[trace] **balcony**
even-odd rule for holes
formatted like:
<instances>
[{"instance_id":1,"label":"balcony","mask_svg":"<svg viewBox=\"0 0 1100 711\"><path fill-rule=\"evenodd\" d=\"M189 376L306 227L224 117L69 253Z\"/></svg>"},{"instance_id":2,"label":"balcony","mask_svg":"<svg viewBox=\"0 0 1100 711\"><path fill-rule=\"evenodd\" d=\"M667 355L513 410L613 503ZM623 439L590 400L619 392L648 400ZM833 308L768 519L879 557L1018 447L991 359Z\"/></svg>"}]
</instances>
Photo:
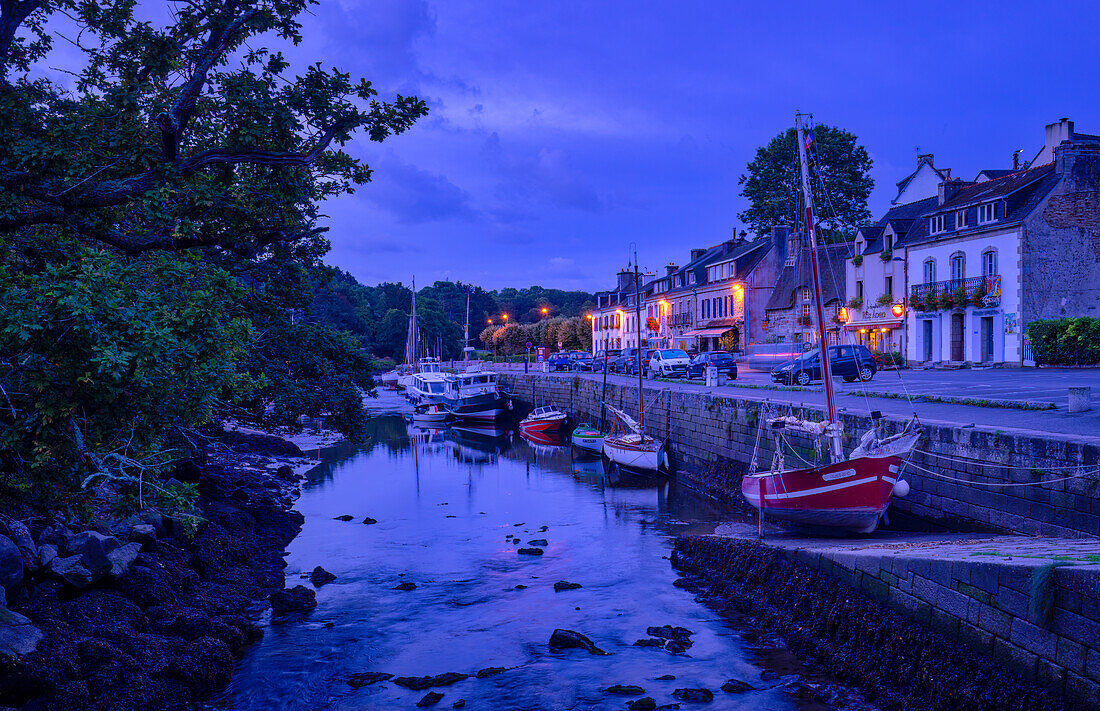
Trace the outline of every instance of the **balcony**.
<instances>
[{"instance_id":1,"label":"balcony","mask_svg":"<svg viewBox=\"0 0 1100 711\"><path fill-rule=\"evenodd\" d=\"M992 307L1000 304L1001 290L1001 275L986 275L982 276L913 285L910 294L910 303L913 308L920 310L935 310L935 308L945 308L942 304L933 305L929 303L930 297L938 301L947 296L957 301L960 294L973 305L983 307ZM947 308L961 308L964 304L952 302ZM982 297L978 303L974 302L976 293Z\"/></svg>"},{"instance_id":2,"label":"balcony","mask_svg":"<svg viewBox=\"0 0 1100 711\"><path fill-rule=\"evenodd\" d=\"M692 314L689 312L684 313L670 314L667 318L668 327L688 327L692 326L693 322Z\"/></svg>"}]
</instances>

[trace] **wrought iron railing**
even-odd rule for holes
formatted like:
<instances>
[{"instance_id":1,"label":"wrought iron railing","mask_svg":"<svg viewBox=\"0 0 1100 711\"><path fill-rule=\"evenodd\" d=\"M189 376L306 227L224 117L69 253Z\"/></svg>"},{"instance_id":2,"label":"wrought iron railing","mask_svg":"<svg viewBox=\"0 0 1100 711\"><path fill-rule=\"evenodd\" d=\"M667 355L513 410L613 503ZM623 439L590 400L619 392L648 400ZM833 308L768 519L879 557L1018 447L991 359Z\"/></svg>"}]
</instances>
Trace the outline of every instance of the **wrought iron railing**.
<instances>
[{"instance_id":1,"label":"wrought iron railing","mask_svg":"<svg viewBox=\"0 0 1100 711\"><path fill-rule=\"evenodd\" d=\"M668 325L671 327L689 327L693 324L692 313L690 312L670 314L668 317Z\"/></svg>"},{"instance_id":2,"label":"wrought iron railing","mask_svg":"<svg viewBox=\"0 0 1100 711\"><path fill-rule=\"evenodd\" d=\"M1000 303L1001 287L1001 275L986 275L982 276L948 280L913 285L910 292L911 304L924 304L930 296L953 295L962 291L968 300L978 291L984 292L982 305L993 306Z\"/></svg>"}]
</instances>

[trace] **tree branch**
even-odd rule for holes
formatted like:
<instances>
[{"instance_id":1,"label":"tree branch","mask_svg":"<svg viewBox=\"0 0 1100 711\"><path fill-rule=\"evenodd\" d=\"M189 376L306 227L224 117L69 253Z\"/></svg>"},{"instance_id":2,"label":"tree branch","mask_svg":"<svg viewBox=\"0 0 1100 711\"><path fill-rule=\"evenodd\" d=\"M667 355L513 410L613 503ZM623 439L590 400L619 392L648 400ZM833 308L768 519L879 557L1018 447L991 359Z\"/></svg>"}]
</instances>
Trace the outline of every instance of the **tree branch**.
<instances>
[{"instance_id":1,"label":"tree branch","mask_svg":"<svg viewBox=\"0 0 1100 711\"><path fill-rule=\"evenodd\" d=\"M41 0L0 0L0 78L6 76L7 63L15 37L16 32L29 15L42 5Z\"/></svg>"},{"instance_id":2,"label":"tree branch","mask_svg":"<svg viewBox=\"0 0 1100 711\"><path fill-rule=\"evenodd\" d=\"M225 149L212 149L192 157L185 162L182 168L183 174L190 174L208 165L217 164L233 164L244 163L264 165L293 166L304 166L312 164L328 147L336 135L350 125L350 121L339 121L324 132L313 149L305 153L275 152L251 150L234 151Z\"/></svg>"}]
</instances>

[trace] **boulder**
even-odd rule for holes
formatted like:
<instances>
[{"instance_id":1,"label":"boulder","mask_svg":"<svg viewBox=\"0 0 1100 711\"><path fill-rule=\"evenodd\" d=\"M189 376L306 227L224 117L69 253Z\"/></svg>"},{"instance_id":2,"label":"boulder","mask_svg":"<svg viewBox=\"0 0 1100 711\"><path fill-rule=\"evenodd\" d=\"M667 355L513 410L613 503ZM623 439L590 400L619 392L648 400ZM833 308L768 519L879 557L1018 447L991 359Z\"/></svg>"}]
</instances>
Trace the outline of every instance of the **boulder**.
<instances>
[{"instance_id":1,"label":"boulder","mask_svg":"<svg viewBox=\"0 0 1100 711\"><path fill-rule=\"evenodd\" d=\"M107 575L114 580L117 580L127 573L141 551L142 545L137 542L130 542L115 550L108 554L108 559L110 562L110 568Z\"/></svg>"},{"instance_id":2,"label":"boulder","mask_svg":"<svg viewBox=\"0 0 1100 711\"><path fill-rule=\"evenodd\" d=\"M322 566L317 566L309 575L310 582L316 587L322 586L336 579L336 575L326 570Z\"/></svg>"},{"instance_id":3,"label":"boulder","mask_svg":"<svg viewBox=\"0 0 1100 711\"><path fill-rule=\"evenodd\" d=\"M361 523L366 525L370 525L378 523L379 522L375 519L368 516L369 517L365 517Z\"/></svg>"},{"instance_id":4,"label":"boulder","mask_svg":"<svg viewBox=\"0 0 1100 711\"><path fill-rule=\"evenodd\" d=\"M675 680L676 676L672 674L666 674L655 678L655 680L664 681Z\"/></svg>"},{"instance_id":5,"label":"boulder","mask_svg":"<svg viewBox=\"0 0 1100 711\"><path fill-rule=\"evenodd\" d=\"M459 699L452 704L452 708L455 709L464 708L466 704L465 699Z\"/></svg>"},{"instance_id":6,"label":"boulder","mask_svg":"<svg viewBox=\"0 0 1100 711\"><path fill-rule=\"evenodd\" d=\"M548 539L534 539L529 541L528 540L528 545L533 546L545 547L548 546Z\"/></svg>"},{"instance_id":7,"label":"boulder","mask_svg":"<svg viewBox=\"0 0 1100 711\"><path fill-rule=\"evenodd\" d=\"M38 551L39 558L42 568L47 569L54 558L55 559L58 555L58 549L56 545L48 543L39 546Z\"/></svg>"},{"instance_id":8,"label":"boulder","mask_svg":"<svg viewBox=\"0 0 1100 711\"><path fill-rule=\"evenodd\" d=\"M543 555L544 551L538 548L517 548L517 553L521 555L539 556Z\"/></svg>"},{"instance_id":9,"label":"boulder","mask_svg":"<svg viewBox=\"0 0 1100 711\"><path fill-rule=\"evenodd\" d=\"M645 693L644 689L636 685L625 685L617 684L606 688L603 691L610 694L626 696L639 696Z\"/></svg>"},{"instance_id":10,"label":"boulder","mask_svg":"<svg viewBox=\"0 0 1100 711\"><path fill-rule=\"evenodd\" d=\"M80 533L73 537L70 543L70 549L73 554L80 555L82 565L93 574L102 574L110 571L111 565L108 555L123 545L116 537L89 530Z\"/></svg>"},{"instance_id":11,"label":"boulder","mask_svg":"<svg viewBox=\"0 0 1100 711\"><path fill-rule=\"evenodd\" d=\"M646 647L663 647L666 641L659 638L644 638L636 640L633 644L633 646Z\"/></svg>"},{"instance_id":12,"label":"boulder","mask_svg":"<svg viewBox=\"0 0 1100 711\"><path fill-rule=\"evenodd\" d=\"M443 694L438 692L430 691L417 702L416 706L422 708L432 706L439 702L443 698Z\"/></svg>"},{"instance_id":13,"label":"boulder","mask_svg":"<svg viewBox=\"0 0 1100 711\"><path fill-rule=\"evenodd\" d=\"M735 679L730 679L722 684L721 689L728 693L739 694L754 690L755 687L741 680Z\"/></svg>"},{"instance_id":14,"label":"boulder","mask_svg":"<svg viewBox=\"0 0 1100 711\"><path fill-rule=\"evenodd\" d=\"M32 653L45 635L32 624L30 620L24 616L9 610L5 607L0 606L0 657L23 656Z\"/></svg>"},{"instance_id":15,"label":"boulder","mask_svg":"<svg viewBox=\"0 0 1100 711\"><path fill-rule=\"evenodd\" d=\"M165 536L167 532L164 516L158 512L150 510L141 512L140 519L145 523L153 526L156 534L159 537Z\"/></svg>"},{"instance_id":16,"label":"boulder","mask_svg":"<svg viewBox=\"0 0 1100 711\"><path fill-rule=\"evenodd\" d=\"M657 708L656 701L651 697L642 697L628 702L627 707L628 711L652 711Z\"/></svg>"},{"instance_id":17,"label":"boulder","mask_svg":"<svg viewBox=\"0 0 1100 711\"><path fill-rule=\"evenodd\" d=\"M13 519L0 519L0 532L10 538L20 551L26 571L33 573L40 569L40 562L37 548L28 528L20 521Z\"/></svg>"},{"instance_id":18,"label":"boulder","mask_svg":"<svg viewBox=\"0 0 1100 711\"><path fill-rule=\"evenodd\" d=\"M558 592L582 588L583 586L577 583L565 581L559 581L554 584L554 590Z\"/></svg>"},{"instance_id":19,"label":"boulder","mask_svg":"<svg viewBox=\"0 0 1100 711\"><path fill-rule=\"evenodd\" d=\"M332 520L336 520L346 522L353 520L354 516L347 514L337 516Z\"/></svg>"},{"instance_id":20,"label":"boulder","mask_svg":"<svg viewBox=\"0 0 1100 711\"><path fill-rule=\"evenodd\" d=\"M392 589L396 590L405 591L411 591L417 589L416 584L410 581L406 581L399 584Z\"/></svg>"},{"instance_id":21,"label":"boulder","mask_svg":"<svg viewBox=\"0 0 1100 711\"><path fill-rule=\"evenodd\" d=\"M480 670L475 675L477 679L482 679L497 675L506 671L506 667L488 667Z\"/></svg>"},{"instance_id":22,"label":"boulder","mask_svg":"<svg viewBox=\"0 0 1100 711\"><path fill-rule=\"evenodd\" d=\"M709 690L705 688L681 688L674 691L672 696L686 702L701 703L708 703L714 700L713 693Z\"/></svg>"},{"instance_id":23,"label":"boulder","mask_svg":"<svg viewBox=\"0 0 1100 711\"><path fill-rule=\"evenodd\" d=\"M468 674L453 672L438 674L440 675L417 677L397 677L392 680L394 684L400 686L416 691L424 690L432 687L447 686L469 678Z\"/></svg>"},{"instance_id":24,"label":"boulder","mask_svg":"<svg viewBox=\"0 0 1100 711\"><path fill-rule=\"evenodd\" d=\"M285 481L292 482L297 478L294 473L293 468L286 464L282 464L276 471L276 475Z\"/></svg>"},{"instance_id":25,"label":"boulder","mask_svg":"<svg viewBox=\"0 0 1100 711\"><path fill-rule=\"evenodd\" d=\"M13 590L23 582L24 566L23 557L18 546L7 536L0 535L0 586L9 591Z\"/></svg>"},{"instance_id":26,"label":"boulder","mask_svg":"<svg viewBox=\"0 0 1100 711\"><path fill-rule=\"evenodd\" d=\"M555 629L549 641L549 646L551 651L556 651L561 649L576 648L584 649L591 654L598 655L610 655L610 653L598 648L592 640L586 636L578 632L564 629Z\"/></svg>"},{"instance_id":27,"label":"boulder","mask_svg":"<svg viewBox=\"0 0 1100 711\"><path fill-rule=\"evenodd\" d=\"M92 583L95 577L82 563L82 558L79 554L66 557L57 557L51 561L49 569L50 573L72 587L79 589L85 588Z\"/></svg>"},{"instance_id":28,"label":"boulder","mask_svg":"<svg viewBox=\"0 0 1100 711\"><path fill-rule=\"evenodd\" d=\"M274 593L269 598L274 614L279 615L310 610L316 606L316 596L314 591L300 585L293 588L281 590Z\"/></svg>"},{"instance_id":29,"label":"boulder","mask_svg":"<svg viewBox=\"0 0 1100 711\"><path fill-rule=\"evenodd\" d=\"M143 550L149 550L153 548L157 539L157 533L154 525L146 523L134 525L129 536L129 541L139 543Z\"/></svg>"},{"instance_id":30,"label":"boulder","mask_svg":"<svg viewBox=\"0 0 1100 711\"><path fill-rule=\"evenodd\" d=\"M347 681L348 685L354 688L358 688L391 679L394 675L389 673L373 672L360 672L352 674Z\"/></svg>"},{"instance_id":31,"label":"boulder","mask_svg":"<svg viewBox=\"0 0 1100 711\"><path fill-rule=\"evenodd\" d=\"M688 647L676 639L670 639L665 644L665 650L673 654L684 654Z\"/></svg>"}]
</instances>

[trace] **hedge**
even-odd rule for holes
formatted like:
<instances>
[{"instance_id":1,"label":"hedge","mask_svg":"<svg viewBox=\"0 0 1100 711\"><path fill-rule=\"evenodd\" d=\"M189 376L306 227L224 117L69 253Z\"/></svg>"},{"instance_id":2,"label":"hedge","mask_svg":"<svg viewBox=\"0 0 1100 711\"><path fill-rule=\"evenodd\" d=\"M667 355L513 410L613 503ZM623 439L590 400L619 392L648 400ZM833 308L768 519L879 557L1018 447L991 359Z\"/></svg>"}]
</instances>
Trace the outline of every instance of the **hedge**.
<instances>
[{"instance_id":1,"label":"hedge","mask_svg":"<svg viewBox=\"0 0 1100 711\"><path fill-rule=\"evenodd\" d=\"M1091 365L1100 364L1100 318L1083 317L1033 321L1026 327L1026 333L1032 345L1032 350L1036 363L1050 365Z\"/></svg>"}]
</instances>

